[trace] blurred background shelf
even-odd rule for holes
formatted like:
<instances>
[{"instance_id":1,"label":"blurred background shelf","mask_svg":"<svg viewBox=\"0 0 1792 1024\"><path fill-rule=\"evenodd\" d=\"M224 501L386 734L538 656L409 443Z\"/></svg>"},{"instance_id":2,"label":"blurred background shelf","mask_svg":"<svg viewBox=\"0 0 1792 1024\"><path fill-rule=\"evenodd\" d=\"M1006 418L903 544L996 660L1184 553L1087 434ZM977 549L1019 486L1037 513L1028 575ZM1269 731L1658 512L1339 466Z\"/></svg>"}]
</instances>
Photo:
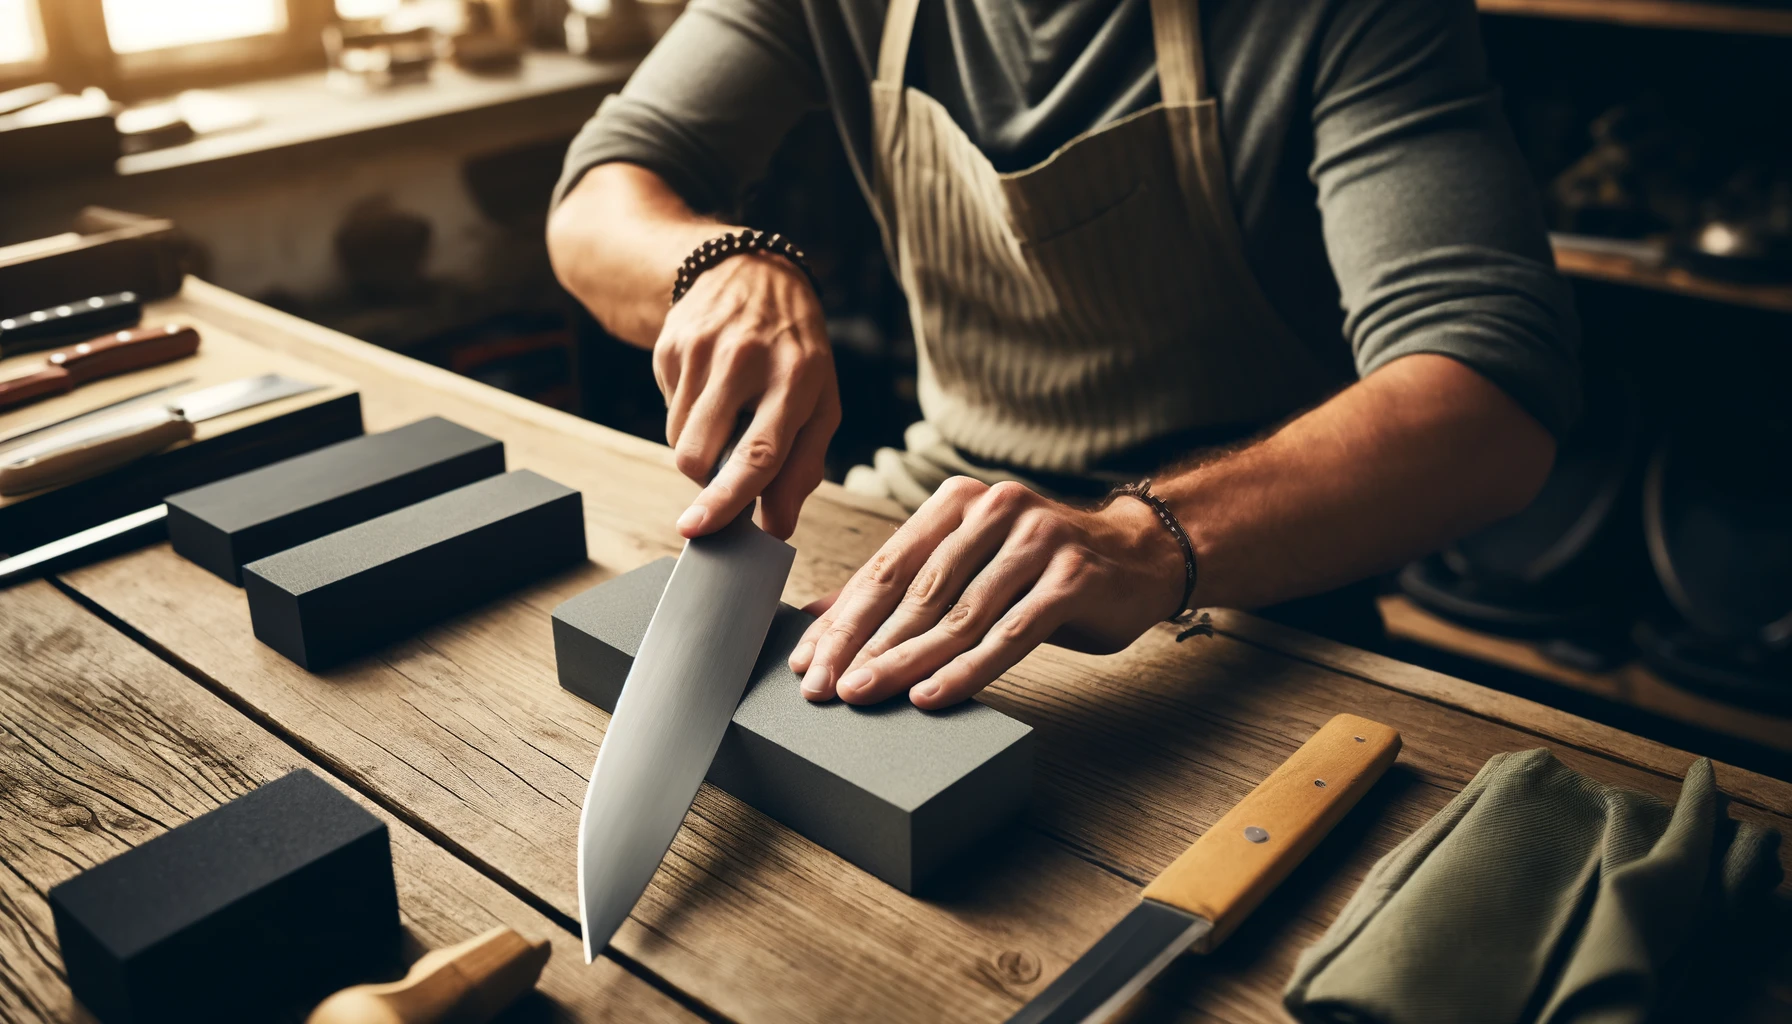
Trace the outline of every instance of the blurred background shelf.
<instances>
[{"instance_id":1,"label":"blurred background shelf","mask_svg":"<svg viewBox=\"0 0 1792 1024\"><path fill-rule=\"evenodd\" d=\"M1752 762L1769 771L1792 764L1792 719L1734 706L1675 687L1636 661L1602 673L1574 669L1544 655L1540 644L1475 631L1432 614L1402 595L1384 595L1379 601L1390 639L1400 646L1396 656L1446 670L1463 668L1447 658L1488 665L1537 683L1519 694L1624 728L1636 724L1621 717L1630 714L1649 715L1729 742L1728 756L1713 753L1735 763ZM1663 742L1702 752L1714 750L1710 745L1687 741L1694 737L1653 730ZM1446 661L1411 655L1420 648L1446 655ZM1509 678L1499 688L1517 692L1527 688L1511 686ZM1552 687L1557 699L1546 699Z\"/></svg>"},{"instance_id":2,"label":"blurred background shelf","mask_svg":"<svg viewBox=\"0 0 1792 1024\"><path fill-rule=\"evenodd\" d=\"M1747 6L1697 2L1693 0L1477 0L1477 6L1483 13L1564 20L1603 22L1642 27L1763 35L1792 36L1792 9L1778 9L1767 6Z\"/></svg>"},{"instance_id":3,"label":"blurred background shelf","mask_svg":"<svg viewBox=\"0 0 1792 1024\"><path fill-rule=\"evenodd\" d=\"M1650 265L1620 254L1591 250L1557 238L1553 243L1558 268L1570 277L1627 285L1733 305L1777 312L1792 313L1792 283L1738 283L1708 278L1678 267Z\"/></svg>"}]
</instances>

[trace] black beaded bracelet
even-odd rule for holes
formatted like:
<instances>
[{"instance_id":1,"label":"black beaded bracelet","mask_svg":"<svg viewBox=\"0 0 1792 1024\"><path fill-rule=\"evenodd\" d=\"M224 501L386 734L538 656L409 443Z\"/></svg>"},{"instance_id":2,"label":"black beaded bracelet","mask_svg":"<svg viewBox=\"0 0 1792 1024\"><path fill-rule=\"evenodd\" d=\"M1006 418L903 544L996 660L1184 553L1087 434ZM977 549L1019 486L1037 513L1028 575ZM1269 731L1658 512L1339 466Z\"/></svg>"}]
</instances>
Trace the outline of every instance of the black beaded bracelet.
<instances>
[{"instance_id":1,"label":"black beaded bracelet","mask_svg":"<svg viewBox=\"0 0 1792 1024\"><path fill-rule=\"evenodd\" d=\"M813 287L816 283L803 252L789 239L779 233L746 229L725 234L705 242L685 258L678 271L671 296L671 304L675 305L690 289L701 274L733 256L757 252L765 252L785 259L801 270Z\"/></svg>"},{"instance_id":2,"label":"black beaded bracelet","mask_svg":"<svg viewBox=\"0 0 1792 1024\"><path fill-rule=\"evenodd\" d=\"M1178 605L1179 611L1167 621L1184 626L1193 620L1195 610L1190 604L1197 582L1197 564L1192 542L1178 519L1164 500L1150 491L1151 480L1147 479L1117 487L1109 495L1106 504L1120 497L1136 498L1150 507L1180 548L1184 559L1185 587ZM1197 626L1180 634L1177 639L1181 641L1192 635L1210 635L1210 631Z\"/></svg>"}]
</instances>

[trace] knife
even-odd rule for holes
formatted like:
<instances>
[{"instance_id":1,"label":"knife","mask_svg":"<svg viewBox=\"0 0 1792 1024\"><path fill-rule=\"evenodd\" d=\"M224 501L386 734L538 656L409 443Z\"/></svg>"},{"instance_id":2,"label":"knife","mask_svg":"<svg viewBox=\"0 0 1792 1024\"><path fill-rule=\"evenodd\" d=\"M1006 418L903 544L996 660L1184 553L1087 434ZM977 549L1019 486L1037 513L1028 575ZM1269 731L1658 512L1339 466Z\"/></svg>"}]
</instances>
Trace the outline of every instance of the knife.
<instances>
[{"instance_id":1,"label":"knife","mask_svg":"<svg viewBox=\"0 0 1792 1024\"><path fill-rule=\"evenodd\" d=\"M88 477L191 438L199 422L280 399L320 389L320 385L268 373L206 388L147 408L130 410L58 431L11 450L0 458L0 495L11 496Z\"/></svg>"},{"instance_id":2,"label":"knife","mask_svg":"<svg viewBox=\"0 0 1792 1024\"><path fill-rule=\"evenodd\" d=\"M192 384L196 378L188 377L167 384L158 386L62 419L40 424L0 437L0 454L18 447L30 438L77 423L88 422L101 416L110 414L151 401L157 396L175 392Z\"/></svg>"},{"instance_id":3,"label":"knife","mask_svg":"<svg viewBox=\"0 0 1792 1024\"><path fill-rule=\"evenodd\" d=\"M179 325L119 331L50 354L41 369L0 381L0 410L60 394L95 380L167 362L193 354L199 346L199 335L193 328Z\"/></svg>"},{"instance_id":4,"label":"knife","mask_svg":"<svg viewBox=\"0 0 1792 1024\"><path fill-rule=\"evenodd\" d=\"M141 320L141 304L135 292L125 291L60 304L31 312L0 318L0 358L53 347L64 342L94 337L110 329L133 326Z\"/></svg>"},{"instance_id":5,"label":"knife","mask_svg":"<svg viewBox=\"0 0 1792 1024\"><path fill-rule=\"evenodd\" d=\"M618 699L596 759L582 810L578 842L580 908L585 957L588 964L603 950L646 889L684 819L742 697L770 627L796 553L791 546L764 533L752 522L753 502L733 522L714 533L687 541L658 603Z\"/></svg>"},{"instance_id":6,"label":"knife","mask_svg":"<svg viewBox=\"0 0 1792 1024\"><path fill-rule=\"evenodd\" d=\"M1398 732L1386 726L1354 715L1336 715L1144 889L1140 903L1088 951L1009 1020L1011 1024L1091 1024L1110 1020L1183 951L1206 953L1217 947L1311 850L1392 764L1402 744Z\"/></svg>"},{"instance_id":7,"label":"knife","mask_svg":"<svg viewBox=\"0 0 1792 1024\"><path fill-rule=\"evenodd\" d=\"M166 504L160 504L72 534L11 557L0 558L0 586L58 571L67 564L73 564L82 559L91 560L110 550L122 550L165 537ZM109 549L108 542L116 542Z\"/></svg>"}]
</instances>

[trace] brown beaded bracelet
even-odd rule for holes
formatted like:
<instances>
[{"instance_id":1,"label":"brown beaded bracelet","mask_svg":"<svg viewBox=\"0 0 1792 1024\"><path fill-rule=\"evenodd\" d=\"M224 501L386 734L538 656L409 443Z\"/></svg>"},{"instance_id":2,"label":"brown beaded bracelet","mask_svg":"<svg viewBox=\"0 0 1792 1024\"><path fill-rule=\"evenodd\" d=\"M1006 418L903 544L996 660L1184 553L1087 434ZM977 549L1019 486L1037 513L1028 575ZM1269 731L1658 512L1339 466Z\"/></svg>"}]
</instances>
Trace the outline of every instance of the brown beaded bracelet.
<instances>
[{"instance_id":1,"label":"brown beaded bracelet","mask_svg":"<svg viewBox=\"0 0 1792 1024\"><path fill-rule=\"evenodd\" d=\"M1117 487L1109 495L1103 507L1119 497L1132 497L1144 502L1154 513L1179 546L1184 559L1185 587L1178 605L1179 611L1167 621L1179 625L1185 625L1193 621L1195 610L1190 604L1197 582L1197 564L1192 542L1178 519L1165 501L1150 491L1151 480L1147 479ZM1177 638L1179 642L1193 635L1210 635L1210 630L1197 626L1180 634Z\"/></svg>"},{"instance_id":2,"label":"brown beaded bracelet","mask_svg":"<svg viewBox=\"0 0 1792 1024\"><path fill-rule=\"evenodd\" d=\"M674 305L685 296L701 274L733 256L757 252L765 252L785 259L801 270L813 286L817 284L803 252L789 239L779 233L747 229L725 234L705 242L684 259L677 274L669 303Z\"/></svg>"}]
</instances>

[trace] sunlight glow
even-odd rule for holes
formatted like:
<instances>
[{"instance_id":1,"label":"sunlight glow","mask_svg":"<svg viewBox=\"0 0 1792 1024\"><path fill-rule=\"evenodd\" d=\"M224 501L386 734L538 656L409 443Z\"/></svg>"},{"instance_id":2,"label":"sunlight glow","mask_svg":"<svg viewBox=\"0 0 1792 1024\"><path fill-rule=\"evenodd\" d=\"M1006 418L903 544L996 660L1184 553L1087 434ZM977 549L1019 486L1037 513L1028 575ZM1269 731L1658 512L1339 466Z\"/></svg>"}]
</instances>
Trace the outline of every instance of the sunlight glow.
<instances>
[{"instance_id":1,"label":"sunlight glow","mask_svg":"<svg viewBox=\"0 0 1792 1024\"><path fill-rule=\"evenodd\" d=\"M35 60L42 55L41 35L34 0L0 0L0 65L19 63Z\"/></svg>"},{"instance_id":2,"label":"sunlight glow","mask_svg":"<svg viewBox=\"0 0 1792 1024\"><path fill-rule=\"evenodd\" d=\"M108 36L114 52L134 53L192 44L278 33L286 28L286 6L284 0L102 0Z\"/></svg>"}]
</instances>

